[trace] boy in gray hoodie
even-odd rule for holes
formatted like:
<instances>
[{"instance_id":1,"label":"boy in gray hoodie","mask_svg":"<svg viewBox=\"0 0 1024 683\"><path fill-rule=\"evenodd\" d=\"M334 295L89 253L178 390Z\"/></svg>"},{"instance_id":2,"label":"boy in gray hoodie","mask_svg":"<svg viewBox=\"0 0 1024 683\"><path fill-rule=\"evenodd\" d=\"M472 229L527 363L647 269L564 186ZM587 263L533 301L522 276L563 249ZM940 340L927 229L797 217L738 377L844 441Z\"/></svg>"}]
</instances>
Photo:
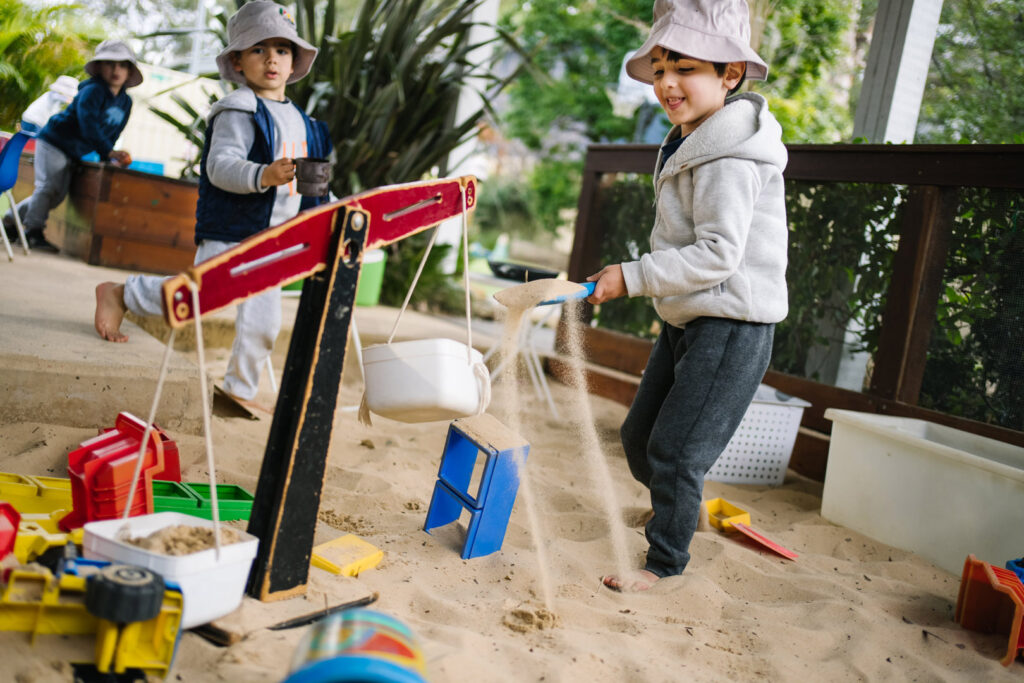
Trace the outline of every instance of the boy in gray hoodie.
<instances>
[{"instance_id":1,"label":"boy in gray hoodie","mask_svg":"<svg viewBox=\"0 0 1024 683\"><path fill-rule=\"evenodd\" d=\"M222 77L241 86L214 104L210 111L201 163L195 239L198 246L194 263L199 263L230 249L242 240L270 226L280 224L305 209L327 201L327 197L301 197L294 184L296 157L328 157L333 147L325 124L309 118L303 110L285 97L285 86L306 76L318 51L298 36L286 8L273 2L257 0L245 4L228 22L229 45L216 59ZM281 325L281 288L274 288L238 304L235 338L223 389L240 402L251 405ZM103 339L115 342L128 341L119 328L127 310L142 316L162 315L162 276L130 275L123 286L109 281L96 287L95 329Z\"/></svg>"},{"instance_id":2,"label":"boy in gray hoodie","mask_svg":"<svg viewBox=\"0 0 1024 683\"><path fill-rule=\"evenodd\" d=\"M744 79L765 80L768 67L749 46L749 17L745 0L656 0L651 36L626 64L629 75L651 85L673 126L662 145L655 171L656 217L651 236L651 250L636 261L607 266L587 279L597 283L589 302L597 304L622 296L649 296L664 322L620 434L632 475L650 489L653 514L645 526L649 548L644 568L625 576L605 575L603 583L614 590L644 591L660 578L682 573L690 558L688 549L699 520L704 477L736 431L770 362L775 324L787 315L787 227L782 173L788 157L779 126L762 96L750 93L733 95Z\"/></svg>"}]
</instances>

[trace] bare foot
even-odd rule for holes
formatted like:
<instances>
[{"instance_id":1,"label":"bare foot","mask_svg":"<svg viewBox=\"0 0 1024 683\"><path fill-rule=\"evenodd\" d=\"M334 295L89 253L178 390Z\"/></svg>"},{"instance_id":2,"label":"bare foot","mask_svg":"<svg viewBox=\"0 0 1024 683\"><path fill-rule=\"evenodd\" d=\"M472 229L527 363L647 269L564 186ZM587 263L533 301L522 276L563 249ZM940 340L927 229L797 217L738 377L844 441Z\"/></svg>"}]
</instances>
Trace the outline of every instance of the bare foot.
<instances>
[{"instance_id":1,"label":"bare foot","mask_svg":"<svg viewBox=\"0 0 1024 683\"><path fill-rule=\"evenodd\" d=\"M120 326L126 311L124 300L124 286L113 282L105 282L98 285L95 290L96 298L96 306L94 318L95 327L100 337L108 341L121 343L128 341L128 336L120 332Z\"/></svg>"},{"instance_id":2,"label":"bare foot","mask_svg":"<svg viewBox=\"0 0 1024 683\"><path fill-rule=\"evenodd\" d=\"M618 592L641 592L649 589L660 579L657 575L647 570L637 570L628 572L622 576L610 575L602 577L602 583L607 587Z\"/></svg>"}]
</instances>

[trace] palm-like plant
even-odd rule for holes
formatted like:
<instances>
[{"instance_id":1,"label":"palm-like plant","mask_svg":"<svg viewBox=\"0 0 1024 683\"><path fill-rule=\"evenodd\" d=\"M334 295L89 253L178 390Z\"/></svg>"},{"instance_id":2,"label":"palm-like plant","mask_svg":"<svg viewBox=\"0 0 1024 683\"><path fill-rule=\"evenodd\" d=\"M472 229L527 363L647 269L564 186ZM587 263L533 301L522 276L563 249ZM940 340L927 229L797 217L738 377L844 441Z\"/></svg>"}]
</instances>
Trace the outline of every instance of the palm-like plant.
<instances>
[{"instance_id":1,"label":"palm-like plant","mask_svg":"<svg viewBox=\"0 0 1024 683\"><path fill-rule=\"evenodd\" d=\"M64 4L34 9L17 0L0 0L0 128L13 129L25 108L45 91L50 83L61 74L80 75L88 52L97 39L89 35L87 29L75 28L74 5Z\"/></svg>"},{"instance_id":2,"label":"palm-like plant","mask_svg":"<svg viewBox=\"0 0 1024 683\"><path fill-rule=\"evenodd\" d=\"M473 61L478 45L470 41L470 29L474 26L473 13L482 0L363 0L349 29L336 28L339 7L336 0L327 0L326 7L314 0L298 0L296 18L300 35L321 49L310 76L292 87L290 94L296 102L306 102L307 111L328 124L335 143L336 170L332 188L339 197L370 187L418 180L443 163L450 152L473 135L482 117L490 111L490 100L513 78L494 76L493 60ZM455 116L461 90L474 82L483 83L482 106L457 123ZM516 42L507 34L499 31L495 40L517 50Z\"/></svg>"}]
</instances>

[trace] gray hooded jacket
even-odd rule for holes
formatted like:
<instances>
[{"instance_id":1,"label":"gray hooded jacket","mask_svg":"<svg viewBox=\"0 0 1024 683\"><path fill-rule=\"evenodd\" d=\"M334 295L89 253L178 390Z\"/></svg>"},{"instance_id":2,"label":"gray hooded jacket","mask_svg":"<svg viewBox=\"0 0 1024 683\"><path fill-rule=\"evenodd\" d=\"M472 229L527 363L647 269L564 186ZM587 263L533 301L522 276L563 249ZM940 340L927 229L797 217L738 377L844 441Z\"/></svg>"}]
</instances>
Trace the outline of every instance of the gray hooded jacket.
<instances>
[{"instance_id":1,"label":"gray hooded jacket","mask_svg":"<svg viewBox=\"0 0 1024 683\"><path fill-rule=\"evenodd\" d=\"M656 217L650 240L652 250L637 261L621 263L628 295L652 297L657 314L668 323L680 327L702 315L763 323L777 323L788 313L788 295L785 277L788 233L782 172L787 162L787 151L781 140L781 128L761 95L745 93L728 99L725 106L702 123L667 161L655 179ZM678 129L672 129L665 141L678 137Z\"/></svg>"}]
</instances>

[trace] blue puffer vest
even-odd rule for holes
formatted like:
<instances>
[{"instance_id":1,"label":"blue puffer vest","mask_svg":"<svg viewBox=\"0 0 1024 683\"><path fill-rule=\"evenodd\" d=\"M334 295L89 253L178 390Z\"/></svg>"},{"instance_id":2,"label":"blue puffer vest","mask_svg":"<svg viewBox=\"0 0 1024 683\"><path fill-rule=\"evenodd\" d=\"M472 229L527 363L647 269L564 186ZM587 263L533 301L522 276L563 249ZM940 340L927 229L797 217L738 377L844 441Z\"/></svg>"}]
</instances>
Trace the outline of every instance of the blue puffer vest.
<instances>
[{"instance_id":1,"label":"blue puffer vest","mask_svg":"<svg viewBox=\"0 0 1024 683\"><path fill-rule=\"evenodd\" d=\"M195 243L199 244L204 239L228 242L238 242L268 227L276 194L270 191L242 194L222 190L210 182L206 167L216 116L208 125L200 165L199 195L196 212ZM268 108L256 97L256 110L252 118L257 133L247 160L268 165L274 160L274 127ZM308 157L328 158L332 145L326 123L309 118L299 107L305 123ZM303 196L299 210L305 210L327 202L329 197L313 197Z\"/></svg>"}]
</instances>

